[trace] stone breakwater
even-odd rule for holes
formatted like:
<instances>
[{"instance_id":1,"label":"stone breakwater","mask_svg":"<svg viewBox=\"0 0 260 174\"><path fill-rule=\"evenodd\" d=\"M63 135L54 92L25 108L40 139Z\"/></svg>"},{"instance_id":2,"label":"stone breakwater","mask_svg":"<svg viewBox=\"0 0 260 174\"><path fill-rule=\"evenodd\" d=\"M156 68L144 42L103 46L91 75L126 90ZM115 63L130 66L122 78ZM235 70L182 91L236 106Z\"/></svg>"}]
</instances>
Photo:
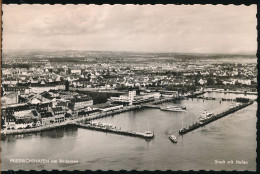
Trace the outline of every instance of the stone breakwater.
<instances>
[{"instance_id":1,"label":"stone breakwater","mask_svg":"<svg viewBox=\"0 0 260 174\"><path fill-rule=\"evenodd\" d=\"M99 126L95 126L88 124L76 123L78 124L75 124L77 127L87 129L100 131L105 132L117 134L128 136L141 137L141 138L150 139L154 138L154 133L150 132L152 131L147 131L143 133L142 132L130 131L123 130L114 128L113 126L113 128L102 126L104 127Z\"/></svg>"},{"instance_id":2,"label":"stone breakwater","mask_svg":"<svg viewBox=\"0 0 260 174\"><path fill-rule=\"evenodd\" d=\"M182 135L192 131L205 125L210 123L223 117L235 112L248 106L252 104L253 104L254 100L252 100L248 102L232 108L214 116L210 117L210 118L203 122L197 122L191 125L186 127L179 130L179 134Z\"/></svg>"}]
</instances>

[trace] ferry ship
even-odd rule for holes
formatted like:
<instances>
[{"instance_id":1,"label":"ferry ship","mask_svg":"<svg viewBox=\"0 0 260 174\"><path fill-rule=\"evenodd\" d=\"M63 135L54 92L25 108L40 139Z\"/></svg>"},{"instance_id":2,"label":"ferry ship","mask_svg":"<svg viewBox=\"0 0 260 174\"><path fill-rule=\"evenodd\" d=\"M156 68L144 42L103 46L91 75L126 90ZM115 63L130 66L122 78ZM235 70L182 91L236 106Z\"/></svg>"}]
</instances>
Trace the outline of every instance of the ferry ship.
<instances>
[{"instance_id":1,"label":"ferry ship","mask_svg":"<svg viewBox=\"0 0 260 174\"><path fill-rule=\"evenodd\" d=\"M177 143L177 139L174 135L170 135L169 138L173 143Z\"/></svg>"},{"instance_id":2,"label":"ferry ship","mask_svg":"<svg viewBox=\"0 0 260 174\"><path fill-rule=\"evenodd\" d=\"M214 116L214 114L206 111L205 109L204 113L202 113L198 120L199 120L199 124L200 122L201 124L205 122L210 119L210 118Z\"/></svg>"},{"instance_id":3,"label":"ferry ship","mask_svg":"<svg viewBox=\"0 0 260 174\"><path fill-rule=\"evenodd\" d=\"M167 106L165 107L164 107L159 108L163 111L167 111L180 112L186 112L186 107L171 106Z\"/></svg>"}]
</instances>

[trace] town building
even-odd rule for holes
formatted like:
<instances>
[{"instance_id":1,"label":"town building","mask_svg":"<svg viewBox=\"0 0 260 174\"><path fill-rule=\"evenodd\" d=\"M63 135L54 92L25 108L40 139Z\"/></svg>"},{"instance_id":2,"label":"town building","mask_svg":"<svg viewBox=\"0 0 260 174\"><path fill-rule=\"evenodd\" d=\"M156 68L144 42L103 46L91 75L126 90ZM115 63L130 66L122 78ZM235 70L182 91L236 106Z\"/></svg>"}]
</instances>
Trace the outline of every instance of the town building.
<instances>
[{"instance_id":1,"label":"town building","mask_svg":"<svg viewBox=\"0 0 260 174\"><path fill-rule=\"evenodd\" d=\"M141 93L140 95L136 95L136 91L129 91L128 93L128 97L127 95L121 95L118 97L110 97L110 101L113 103L116 103L126 105L134 105L149 102L154 100L160 98L160 94L159 92L145 93Z\"/></svg>"}]
</instances>

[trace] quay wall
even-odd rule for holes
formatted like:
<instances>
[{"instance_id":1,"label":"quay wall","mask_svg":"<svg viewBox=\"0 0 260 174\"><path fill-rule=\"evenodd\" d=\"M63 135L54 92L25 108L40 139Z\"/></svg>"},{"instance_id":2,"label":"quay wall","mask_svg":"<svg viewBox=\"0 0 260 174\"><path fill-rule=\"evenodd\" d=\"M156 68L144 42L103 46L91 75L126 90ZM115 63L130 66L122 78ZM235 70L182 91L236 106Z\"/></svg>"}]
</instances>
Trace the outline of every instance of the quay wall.
<instances>
[{"instance_id":1,"label":"quay wall","mask_svg":"<svg viewBox=\"0 0 260 174\"><path fill-rule=\"evenodd\" d=\"M112 111L98 113L83 117L81 117L71 120L66 120L65 122L42 126L34 128L23 129L7 130L1 130L1 135L7 135L24 134L38 132L49 130L61 127L74 125L76 122L89 121L101 118L110 116L121 113L126 112L132 110L138 109L145 108L145 106L139 105L131 105L133 106L128 106L124 108ZM174 99L163 99L155 101L148 103L151 104L157 104L165 102L171 101Z\"/></svg>"},{"instance_id":2,"label":"quay wall","mask_svg":"<svg viewBox=\"0 0 260 174\"><path fill-rule=\"evenodd\" d=\"M205 91L208 92L214 92L223 93L227 93L240 94L244 94L253 95L257 95L257 92L253 92L243 91Z\"/></svg>"},{"instance_id":3,"label":"quay wall","mask_svg":"<svg viewBox=\"0 0 260 174\"><path fill-rule=\"evenodd\" d=\"M207 92L199 92L197 93L196 93L186 96L188 98L194 98Z\"/></svg>"},{"instance_id":4,"label":"quay wall","mask_svg":"<svg viewBox=\"0 0 260 174\"><path fill-rule=\"evenodd\" d=\"M1 130L1 135L8 135L25 134L30 133L39 132L47 130L50 130L70 125L74 124L70 121L64 121L66 122L52 124L34 128L23 129L7 130Z\"/></svg>"},{"instance_id":5,"label":"quay wall","mask_svg":"<svg viewBox=\"0 0 260 174\"><path fill-rule=\"evenodd\" d=\"M209 100L215 100L228 101L236 101L236 99L226 98L219 98L209 97L199 96L195 98L198 98L196 99Z\"/></svg>"}]
</instances>

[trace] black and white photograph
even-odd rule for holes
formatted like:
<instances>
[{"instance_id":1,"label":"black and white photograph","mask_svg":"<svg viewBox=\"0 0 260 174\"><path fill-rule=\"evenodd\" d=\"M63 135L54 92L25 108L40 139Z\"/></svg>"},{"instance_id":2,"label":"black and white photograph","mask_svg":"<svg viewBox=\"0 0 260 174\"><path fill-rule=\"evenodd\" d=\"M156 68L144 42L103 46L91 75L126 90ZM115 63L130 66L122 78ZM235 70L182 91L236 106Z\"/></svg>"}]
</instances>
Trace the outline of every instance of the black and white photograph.
<instances>
[{"instance_id":1,"label":"black and white photograph","mask_svg":"<svg viewBox=\"0 0 260 174\"><path fill-rule=\"evenodd\" d=\"M159 5L107 5L81 4L75 5L3 4L2 9L1 105L1 171L31 171L53 170L82 171L110 170L163 171L256 171L257 145L257 73L257 5Z\"/></svg>"}]
</instances>

